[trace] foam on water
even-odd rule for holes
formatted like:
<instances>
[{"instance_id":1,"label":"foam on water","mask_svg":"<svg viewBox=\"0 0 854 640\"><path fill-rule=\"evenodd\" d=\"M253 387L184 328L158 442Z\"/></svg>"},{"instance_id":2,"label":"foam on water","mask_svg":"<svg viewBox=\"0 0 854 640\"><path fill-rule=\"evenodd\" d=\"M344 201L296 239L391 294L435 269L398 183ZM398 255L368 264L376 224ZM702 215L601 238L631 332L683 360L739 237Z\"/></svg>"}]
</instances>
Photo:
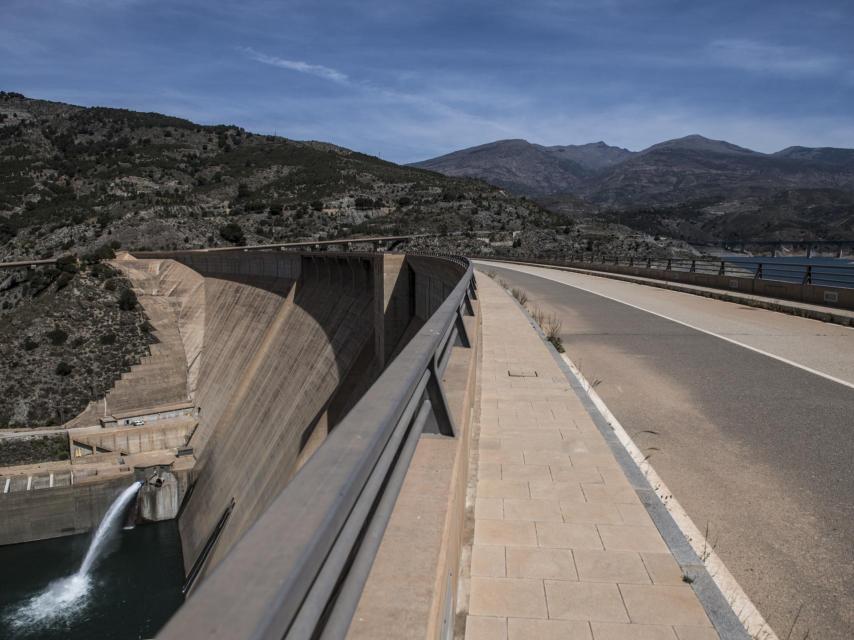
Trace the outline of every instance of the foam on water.
<instances>
[{"instance_id":1,"label":"foam on water","mask_svg":"<svg viewBox=\"0 0 854 640\"><path fill-rule=\"evenodd\" d=\"M60 621L69 621L85 608L90 590L91 580L90 575L77 573L51 583L44 591L31 598L8 617L8 621L12 627L20 629L31 629L40 627Z\"/></svg>"},{"instance_id":2,"label":"foam on water","mask_svg":"<svg viewBox=\"0 0 854 640\"><path fill-rule=\"evenodd\" d=\"M107 511L94 535L80 568L75 574L52 582L45 590L29 599L6 619L14 628L36 628L59 621L69 621L85 609L91 595L92 587L91 572L101 558L106 545L119 529L121 518L129 502L137 495L141 482L135 482L117 497Z\"/></svg>"}]
</instances>

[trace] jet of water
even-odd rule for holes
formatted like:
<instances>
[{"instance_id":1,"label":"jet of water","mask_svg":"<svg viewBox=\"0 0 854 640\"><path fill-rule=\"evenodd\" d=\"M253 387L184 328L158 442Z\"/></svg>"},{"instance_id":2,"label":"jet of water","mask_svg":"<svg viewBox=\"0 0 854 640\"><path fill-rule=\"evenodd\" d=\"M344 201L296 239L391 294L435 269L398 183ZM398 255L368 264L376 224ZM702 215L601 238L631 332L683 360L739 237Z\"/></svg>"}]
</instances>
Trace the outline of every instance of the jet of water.
<instances>
[{"instance_id":1,"label":"jet of water","mask_svg":"<svg viewBox=\"0 0 854 640\"><path fill-rule=\"evenodd\" d=\"M141 485L140 481L136 481L132 485L125 489L111 505L102 520L91 542L78 574L87 575L99 558L101 551L112 535L118 529L119 521L127 505L133 497L135 497Z\"/></svg>"},{"instance_id":2,"label":"jet of water","mask_svg":"<svg viewBox=\"0 0 854 640\"><path fill-rule=\"evenodd\" d=\"M137 495L141 482L134 482L115 499L102 519L91 542L81 566L76 573L51 583L45 590L30 599L9 616L8 620L13 627L21 629L41 626L52 621L70 618L79 612L85 603L91 584L90 572L98 561L105 546L121 525L121 518L128 504Z\"/></svg>"}]
</instances>

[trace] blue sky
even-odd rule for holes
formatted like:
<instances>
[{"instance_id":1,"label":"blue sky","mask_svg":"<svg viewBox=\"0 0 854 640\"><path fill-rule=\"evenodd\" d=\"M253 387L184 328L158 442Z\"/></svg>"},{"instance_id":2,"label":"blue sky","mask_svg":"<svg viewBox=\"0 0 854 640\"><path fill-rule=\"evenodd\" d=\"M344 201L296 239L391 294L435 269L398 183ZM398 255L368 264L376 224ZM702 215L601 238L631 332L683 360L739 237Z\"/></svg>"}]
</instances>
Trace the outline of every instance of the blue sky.
<instances>
[{"instance_id":1,"label":"blue sky","mask_svg":"<svg viewBox=\"0 0 854 640\"><path fill-rule=\"evenodd\" d=\"M338 0L247 0L227 3L214 0L0 0L0 88L46 99L168 113L203 123L232 123L257 132L328 141L402 163L497 139L518 137L544 144L573 144L600 140L637 150L661 140L697 133L769 152L791 145L854 147L854 2L841 1L523 0L512 2L477 0Z\"/></svg>"}]
</instances>

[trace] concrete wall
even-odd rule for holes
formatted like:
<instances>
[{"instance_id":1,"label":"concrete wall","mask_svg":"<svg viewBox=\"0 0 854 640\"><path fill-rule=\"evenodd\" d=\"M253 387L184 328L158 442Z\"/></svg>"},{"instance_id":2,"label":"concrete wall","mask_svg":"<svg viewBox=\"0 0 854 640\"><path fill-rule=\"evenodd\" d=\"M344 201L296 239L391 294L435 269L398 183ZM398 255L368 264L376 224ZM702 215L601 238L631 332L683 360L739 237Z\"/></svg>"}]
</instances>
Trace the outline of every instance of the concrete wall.
<instances>
[{"instance_id":1,"label":"concrete wall","mask_svg":"<svg viewBox=\"0 0 854 640\"><path fill-rule=\"evenodd\" d=\"M87 532L98 525L111 504L120 493L134 481L133 474L129 474L98 482L0 494L0 545L39 540Z\"/></svg>"},{"instance_id":2,"label":"concrete wall","mask_svg":"<svg viewBox=\"0 0 854 640\"><path fill-rule=\"evenodd\" d=\"M223 514L234 501L230 516L204 564L204 573L211 570L263 511L383 369L385 362L409 333L415 311L411 291L419 281L425 293L421 312L427 312L449 288L434 276L419 278L403 256L347 253L302 254L271 251L169 254L204 278L204 330L195 399L200 409L198 426L190 442L196 456L195 483L180 513L179 524L187 570L196 562Z\"/></svg>"},{"instance_id":3,"label":"concrete wall","mask_svg":"<svg viewBox=\"0 0 854 640\"><path fill-rule=\"evenodd\" d=\"M192 471L173 475L164 466L160 471L162 483L142 488L139 515L145 520L177 516L187 571L202 557L202 577L213 568L283 489L299 467L314 452L417 329L438 308L457 283L463 268L420 258L388 254L241 252L150 254L127 269L142 288L174 313L187 364L188 388L198 409L198 423L189 442L197 462ZM92 479L92 483L0 496L5 529L0 530L0 543L76 533L94 528L116 494L133 480L132 475L148 478L153 468L145 468L116 480ZM454 439L434 440L421 447L444 452L442 466L456 470L459 451ZM231 507L230 515L206 557L201 556L224 512ZM435 515L442 531L450 517L444 510ZM131 443L110 440L109 445L131 447ZM416 459L429 460L426 449ZM416 468L431 473L420 462ZM430 546L434 553L449 553Z\"/></svg>"}]
</instances>

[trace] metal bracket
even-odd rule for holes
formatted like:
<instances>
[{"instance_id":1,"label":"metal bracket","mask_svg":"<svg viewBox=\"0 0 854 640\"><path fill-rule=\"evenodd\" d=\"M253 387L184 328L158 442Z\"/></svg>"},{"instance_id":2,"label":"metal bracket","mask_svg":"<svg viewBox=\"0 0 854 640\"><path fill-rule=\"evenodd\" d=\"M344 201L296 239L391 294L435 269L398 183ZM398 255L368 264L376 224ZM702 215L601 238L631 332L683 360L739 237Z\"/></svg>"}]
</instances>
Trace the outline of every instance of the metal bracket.
<instances>
[{"instance_id":1,"label":"metal bracket","mask_svg":"<svg viewBox=\"0 0 854 640\"><path fill-rule=\"evenodd\" d=\"M429 400L432 407L432 420L425 426L424 431L428 433L437 433L447 436L454 437L457 431L447 401L435 363L435 361L431 361L429 368L430 374L425 391L425 394Z\"/></svg>"}]
</instances>

